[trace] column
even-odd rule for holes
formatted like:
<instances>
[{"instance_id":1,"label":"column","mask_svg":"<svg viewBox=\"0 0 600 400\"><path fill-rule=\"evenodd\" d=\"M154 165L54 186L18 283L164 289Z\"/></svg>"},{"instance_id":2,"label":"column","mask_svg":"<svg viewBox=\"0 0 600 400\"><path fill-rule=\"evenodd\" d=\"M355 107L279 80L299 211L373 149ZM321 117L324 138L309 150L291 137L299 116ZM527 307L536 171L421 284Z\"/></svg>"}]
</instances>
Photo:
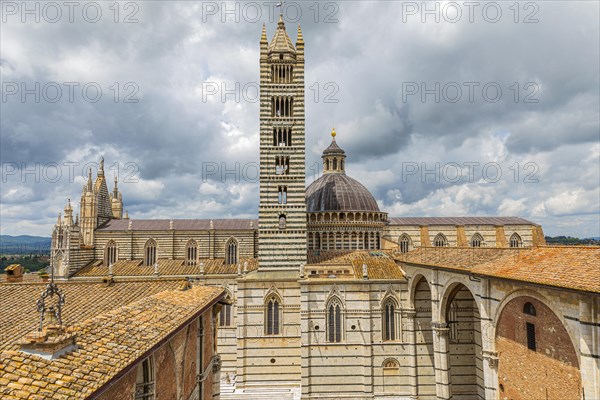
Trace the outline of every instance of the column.
<instances>
[{"instance_id":1,"label":"column","mask_svg":"<svg viewBox=\"0 0 600 400\"><path fill-rule=\"evenodd\" d=\"M497 389L498 383L498 352L491 350L482 350L483 361L484 375L485 398L491 400L496 400L500 397Z\"/></svg>"},{"instance_id":2,"label":"column","mask_svg":"<svg viewBox=\"0 0 600 400\"><path fill-rule=\"evenodd\" d=\"M438 400L449 400L451 396L450 380L448 356L448 335L449 331L448 324L443 322L432 322L432 329L434 333L433 337L434 347L434 359L436 382L436 395Z\"/></svg>"},{"instance_id":3,"label":"column","mask_svg":"<svg viewBox=\"0 0 600 400\"><path fill-rule=\"evenodd\" d=\"M416 399L418 395L417 369L415 323L415 319L416 313L415 309L403 309L402 312L403 321L405 321L405 326L403 330L403 336L402 341L408 343L409 375L409 381L411 397Z\"/></svg>"}]
</instances>

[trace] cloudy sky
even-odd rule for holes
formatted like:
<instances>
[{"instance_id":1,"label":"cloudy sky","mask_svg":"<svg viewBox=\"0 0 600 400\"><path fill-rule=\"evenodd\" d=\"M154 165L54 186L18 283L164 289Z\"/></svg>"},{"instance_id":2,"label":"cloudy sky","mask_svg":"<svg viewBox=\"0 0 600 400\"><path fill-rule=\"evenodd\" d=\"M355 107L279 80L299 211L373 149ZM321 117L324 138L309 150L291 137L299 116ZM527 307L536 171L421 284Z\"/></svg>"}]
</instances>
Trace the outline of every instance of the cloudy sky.
<instances>
[{"instance_id":1,"label":"cloudy sky","mask_svg":"<svg viewBox=\"0 0 600 400\"><path fill-rule=\"evenodd\" d=\"M599 19L599 2L589 1L498 2L464 3L382 1L286 2L284 12L287 29L294 42L299 22L306 42L306 137L307 185L318 176L321 150L328 145L332 126L338 131L338 144L348 152L348 173L366 185L389 216L439 216L494 215L521 216L542 224L547 235L600 236ZM257 216L258 104L256 100L260 32L264 22L270 39L276 27L275 2L183 2L151 1L75 3L72 9L60 2L54 5L1 1L0 68L2 83L0 159L2 163L0 233L50 235L51 227L69 197L78 204L86 166L104 156L109 177L118 172L125 205L132 218L200 218L253 217Z\"/></svg>"}]
</instances>

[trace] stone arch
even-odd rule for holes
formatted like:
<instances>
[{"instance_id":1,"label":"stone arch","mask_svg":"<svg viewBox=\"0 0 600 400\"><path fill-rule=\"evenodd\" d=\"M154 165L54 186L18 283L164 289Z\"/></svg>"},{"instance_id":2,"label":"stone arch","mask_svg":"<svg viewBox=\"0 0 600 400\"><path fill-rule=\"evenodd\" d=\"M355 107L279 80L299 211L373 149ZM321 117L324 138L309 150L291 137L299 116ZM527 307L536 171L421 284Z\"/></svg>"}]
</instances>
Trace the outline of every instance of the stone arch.
<instances>
[{"instance_id":1,"label":"stone arch","mask_svg":"<svg viewBox=\"0 0 600 400\"><path fill-rule=\"evenodd\" d=\"M485 398L485 389L483 371L481 321L480 308L476 300L475 293L466 282L453 280L446 285L440 303L439 318L443 325L448 328L447 336L442 339L448 341L447 350L450 388L452 395L457 398Z\"/></svg>"},{"instance_id":2,"label":"stone arch","mask_svg":"<svg viewBox=\"0 0 600 400\"><path fill-rule=\"evenodd\" d=\"M579 349L579 338L572 330L572 329L555 303L550 299L538 292L530 289L516 289L505 296L502 300L492 318L492 329L490 333L491 340L493 343L497 335L497 328L500 317L507 304L514 299L520 297L530 297L535 299L542 303L552 311L552 312L558 319L569 335L570 341L574 349ZM581 363L580 354L576 351L579 365Z\"/></svg>"},{"instance_id":3,"label":"stone arch","mask_svg":"<svg viewBox=\"0 0 600 400\"><path fill-rule=\"evenodd\" d=\"M427 284L429 285L429 279L422 273L416 273L413 277L409 283L408 292L408 303L409 301L408 308L410 309L414 309L415 307L415 291L417 284L419 284L421 279L424 279Z\"/></svg>"},{"instance_id":4,"label":"stone arch","mask_svg":"<svg viewBox=\"0 0 600 400\"><path fill-rule=\"evenodd\" d=\"M582 398L582 386L579 351L561 315L551 308L551 303L543 300L544 297L530 290L522 290L514 292L507 296L499 308L495 326L494 343L499 356L498 363L498 385L501 397L507 397L517 399L546 397L576 400ZM528 371L526 380L513 366L525 363L537 367ZM535 313L527 313L524 305L530 303L535 307ZM530 382L538 382L532 386Z\"/></svg>"},{"instance_id":5,"label":"stone arch","mask_svg":"<svg viewBox=\"0 0 600 400\"><path fill-rule=\"evenodd\" d=\"M477 283L466 279L456 278L452 278L446 282L442 291L443 294L440 298L438 313L441 322L447 323L446 319L445 312L448 306L448 301L453 290L455 290L458 285L462 285L466 287L469 291L475 302L477 306L477 310L481 317L482 318L488 318L487 312L483 306L474 299L477 299L478 288L474 285Z\"/></svg>"}]
</instances>

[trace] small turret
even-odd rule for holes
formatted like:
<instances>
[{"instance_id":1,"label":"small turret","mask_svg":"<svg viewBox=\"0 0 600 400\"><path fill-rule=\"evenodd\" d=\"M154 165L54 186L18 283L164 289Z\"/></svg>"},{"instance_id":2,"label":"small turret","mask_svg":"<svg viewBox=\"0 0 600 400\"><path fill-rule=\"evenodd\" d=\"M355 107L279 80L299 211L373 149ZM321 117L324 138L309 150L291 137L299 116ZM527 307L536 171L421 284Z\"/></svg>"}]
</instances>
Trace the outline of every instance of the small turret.
<instances>
[{"instance_id":1,"label":"small turret","mask_svg":"<svg viewBox=\"0 0 600 400\"><path fill-rule=\"evenodd\" d=\"M333 129L331 133L332 138L332 142L324 151L322 156L323 162L323 173L345 173L345 157L346 159L345 151L338 146L335 139L336 135L335 129Z\"/></svg>"},{"instance_id":2,"label":"small turret","mask_svg":"<svg viewBox=\"0 0 600 400\"><path fill-rule=\"evenodd\" d=\"M74 224L73 217L73 209L71 205L70 199L68 199L68 202L64 209L65 220L65 224L70 226Z\"/></svg>"},{"instance_id":3,"label":"small turret","mask_svg":"<svg viewBox=\"0 0 600 400\"><path fill-rule=\"evenodd\" d=\"M112 217L116 219L122 219L123 209L122 196L118 189L118 179L115 174L114 181L114 187L113 192L111 195L111 203Z\"/></svg>"}]
</instances>

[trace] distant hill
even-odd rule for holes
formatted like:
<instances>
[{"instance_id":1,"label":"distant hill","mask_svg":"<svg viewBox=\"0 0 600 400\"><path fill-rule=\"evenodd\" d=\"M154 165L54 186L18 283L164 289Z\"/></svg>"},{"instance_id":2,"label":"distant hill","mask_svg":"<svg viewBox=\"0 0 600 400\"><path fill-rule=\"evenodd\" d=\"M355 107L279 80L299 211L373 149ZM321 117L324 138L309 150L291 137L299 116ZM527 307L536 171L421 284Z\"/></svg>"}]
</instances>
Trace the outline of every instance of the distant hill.
<instances>
[{"instance_id":1,"label":"distant hill","mask_svg":"<svg viewBox=\"0 0 600 400\"><path fill-rule=\"evenodd\" d=\"M581 239L573 237L567 236L559 236L553 237L545 236L546 243L552 245L552 244L559 245L600 245L600 238L589 238Z\"/></svg>"},{"instance_id":2,"label":"distant hill","mask_svg":"<svg viewBox=\"0 0 600 400\"><path fill-rule=\"evenodd\" d=\"M47 237L32 236L26 235L15 236L7 235L0 235L0 254L50 254L51 238Z\"/></svg>"}]
</instances>

